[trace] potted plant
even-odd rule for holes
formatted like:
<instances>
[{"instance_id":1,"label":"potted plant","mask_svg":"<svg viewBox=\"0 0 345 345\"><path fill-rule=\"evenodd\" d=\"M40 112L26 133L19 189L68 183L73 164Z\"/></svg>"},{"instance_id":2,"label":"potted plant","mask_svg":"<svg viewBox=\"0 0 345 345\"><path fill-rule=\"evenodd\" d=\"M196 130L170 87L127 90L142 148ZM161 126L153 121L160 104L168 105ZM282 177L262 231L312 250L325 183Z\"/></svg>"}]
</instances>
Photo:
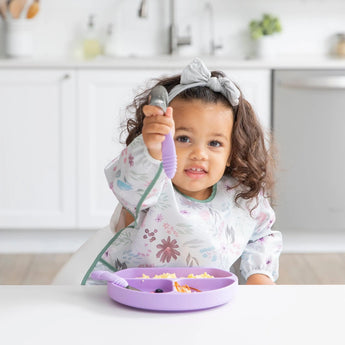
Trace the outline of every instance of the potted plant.
<instances>
[{"instance_id":1,"label":"potted plant","mask_svg":"<svg viewBox=\"0 0 345 345\"><path fill-rule=\"evenodd\" d=\"M254 20L250 21L249 25L250 35L253 40L257 42L257 53L258 57L272 57L275 53L274 49L274 45L272 41L274 42L275 34L281 32L282 30L281 24L279 18L273 15L265 13L262 16L261 20Z\"/></svg>"}]
</instances>

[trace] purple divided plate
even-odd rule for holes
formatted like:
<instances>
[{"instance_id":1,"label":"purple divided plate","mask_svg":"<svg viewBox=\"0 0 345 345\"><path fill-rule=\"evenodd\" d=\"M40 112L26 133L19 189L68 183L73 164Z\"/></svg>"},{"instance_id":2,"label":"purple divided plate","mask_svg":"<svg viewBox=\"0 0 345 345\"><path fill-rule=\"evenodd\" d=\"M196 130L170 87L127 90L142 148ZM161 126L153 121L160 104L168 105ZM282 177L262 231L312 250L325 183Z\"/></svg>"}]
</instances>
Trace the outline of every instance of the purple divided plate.
<instances>
[{"instance_id":1,"label":"purple divided plate","mask_svg":"<svg viewBox=\"0 0 345 345\"><path fill-rule=\"evenodd\" d=\"M185 311L212 308L229 302L234 297L238 284L237 276L227 271L213 268L193 267L156 267L154 268L131 268L115 272L118 276L125 279L131 287L137 288L142 291L130 290L108 282L108 294L114 300L122 304L133 307L142 309L166 311ZM200 292L185 293L177 292L174 288L174 281L181 285L185 285L202 291ZM160 275L165 273L175 273L177 278L163 278L157 279L152 278L156 275ZM206 272L215 278L186 278L190 274L199 275ZM163 293L153 293L157 289L162 289ZM151 278L141 278L143 274L147 275Z\"/></svg>"}]
</instances>

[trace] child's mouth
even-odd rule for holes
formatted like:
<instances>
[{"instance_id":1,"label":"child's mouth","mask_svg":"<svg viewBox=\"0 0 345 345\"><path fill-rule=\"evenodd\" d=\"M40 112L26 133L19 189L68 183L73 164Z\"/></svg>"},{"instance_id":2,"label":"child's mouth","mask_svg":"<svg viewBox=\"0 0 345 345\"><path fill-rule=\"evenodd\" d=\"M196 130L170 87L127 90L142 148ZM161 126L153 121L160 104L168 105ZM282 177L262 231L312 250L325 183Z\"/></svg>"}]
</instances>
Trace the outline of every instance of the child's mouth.
<instances>
[{"instance_id":1,"label":"child's mouth","mask_svg":"<svg viewBox=\"0 0 345 345\"><path fill-rule=\"evenodd\" d=\"M190 169L185 169L185 174L186 172L187 176L194 178L198 178L202 177L208 173L202 168L188 168Z\"/></svg>"}]
</instances>

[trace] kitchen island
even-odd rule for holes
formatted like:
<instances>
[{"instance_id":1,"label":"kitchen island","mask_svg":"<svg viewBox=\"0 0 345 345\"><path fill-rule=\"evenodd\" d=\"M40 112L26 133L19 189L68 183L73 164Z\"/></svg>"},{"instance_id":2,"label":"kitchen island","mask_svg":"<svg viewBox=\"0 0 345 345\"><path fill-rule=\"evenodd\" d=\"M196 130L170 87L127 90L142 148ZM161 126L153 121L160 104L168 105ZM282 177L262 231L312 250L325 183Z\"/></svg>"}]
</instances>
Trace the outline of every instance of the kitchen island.
<instances>
[{"instance_id":1,"label":"kitchen island","mask_svg":"<svg viewBox=\"0 0 345 345\"><path fill-rule=\"evenodd\" d=\"M0 286L0 316L1 344L23 344L28 345L53 344L165 344L239 344L244 345L269 344L344 344L343 321L343 312L345 308L345 285L311 285L239 286L235 298L229 303L212 309L189 312L156 312L136 309L119 304L108 297L106 286Z\"/></svg>"}]
</instances>

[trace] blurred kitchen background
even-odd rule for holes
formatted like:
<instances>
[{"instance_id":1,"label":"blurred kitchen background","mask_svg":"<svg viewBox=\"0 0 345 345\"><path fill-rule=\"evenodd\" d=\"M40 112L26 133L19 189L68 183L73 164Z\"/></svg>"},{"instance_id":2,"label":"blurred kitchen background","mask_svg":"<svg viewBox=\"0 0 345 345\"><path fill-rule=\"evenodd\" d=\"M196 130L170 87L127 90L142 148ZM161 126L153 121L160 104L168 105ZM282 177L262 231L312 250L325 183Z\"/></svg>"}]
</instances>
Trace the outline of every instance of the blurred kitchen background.
<instances>
[{"instance_id":1,"label":"blurred kitchen background","mask_svg":"<svg viewBox=\"0 0 345 345\"><path fill-rule=\"evenodd\" d=\"M317 56L327 56L332 49L335 35L344 31L345 2L340 0L293 0L289 1L277 0L244 0L240 2L233 0L220 0L206 1L190 0L186 1L175 0L175 20L181 37L190 34L193 44L182 48L181 55L210 54L210 35L213 30L215 43L223 47L216 50L218 54L233 58L243 58L251 53L248 31L248 24L250 20L260 17L263 13L273 13L279 17L284 28L279 37L279 51L282 55L295 57L300 55ZM85 34L89 15L95 15L95 29L101 40L105 37L110 24L117 42L117 55L122 56L154 56L168 53L168 29L171 22L170 0L59 0L39 0L40 11L34 19L33 27L35 44L34 57L50 58L74 56ZM137 16L142 1L144 5L142 13L144 19ZM5 30L2 21L1 33Z\"/></svg>"},{"instance_id":2,"label":"blurred kitchen background","mask_svg":"<svg viewBox=\"0 0 345 345\"><path fill-rule=\"evenodd\" d=\"M341 0L244 0L240 2L232 0L38 0L0 0L0 284L48 284L60 266L96 231L107 225L117 202L107 187L103 172L104 166L120 152L122 146L119 142L121 124L126 116L125 109L137 91L149 85L149 79L179 72L195 55L203 58L209 68L222 70L240 86L245 96L252 104L266 130L272 131L278 151L277 191L274 203L277 216L276 228L283 232L284 246L279 284L304 284L345 283L345 188L344 139L345 117L345 2ZM260 21L265 13L279 21L280 31L254 40L249 22Z\"/></svg>"}]
</instances>

